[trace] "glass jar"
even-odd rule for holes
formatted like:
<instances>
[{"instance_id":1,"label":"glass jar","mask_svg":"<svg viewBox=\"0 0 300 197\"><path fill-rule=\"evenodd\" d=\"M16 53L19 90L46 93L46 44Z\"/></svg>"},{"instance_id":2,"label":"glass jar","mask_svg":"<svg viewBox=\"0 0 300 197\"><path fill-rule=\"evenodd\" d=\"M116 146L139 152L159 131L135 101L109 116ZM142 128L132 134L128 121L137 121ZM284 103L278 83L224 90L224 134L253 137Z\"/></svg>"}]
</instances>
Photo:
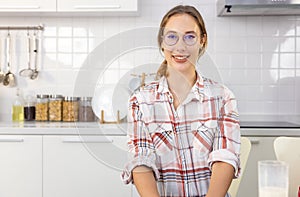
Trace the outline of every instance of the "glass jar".
<instances>
[{"instance_id":1,"label":"glass jar","mask_svg":"<svg viewBox=\"0 0 300 197\"><path fill-rule=\"evenodd\" d=\"M24 100L22 96L21 92L19 88L17 88L16 92L16 96L13 103L12 108L12 120L15 121L19 122L24 121Z\"/></svg>"},{"instance_id":2,"label":"glass jar","mask_svg":"<svg viewBox=\"0 0 300 197\"><path fill-rule=\"evenodd\" d=\"M36 112L35 105L35 100L33 96L28 96L27 95L26 100L24 107L24 120L27 121L31 121L35 120L36 113L34 112Z\"/></svg>"},{"instance_id":3,"label":"glass jar","mask_svg":"<svg viewBox=\"0 0 300 197\"><path fill-rule=\"evenodd\" d=\"M49 98L49 121L62 121L62 108L63 96L61 95L50 95Z\"/></svg>"},{"instance_id":4,"label":"glass jar","mask_svg":"<svg viewBox=\"0 0 300 197\"><path fill-rule=\"evenodd\" d=\"M63 115L62 117L63 121L69 122L73 122L78 121L79 103L79 97L64 97L63 106Z\"/></svg>"},{"instance_id":5,"label":"glass jar","mask_svg":"<svg viewBox=\"0 0 300 197\"><path fill-rule=\"evenodd\" d=\"M48 110L49 96L47 95L38 94L37 96L37 100L35 106L35 120L38 121L48 121Z\"/></svg>"},{"instance_id":6,"label":"glass jar","mask_svg":"<svg viewBox=\"0 0 300 197\"><path fill-rule=\"evenodd\" d=\"M81 97L80 99L79 116L79 121L84 122L91 122L96 120L95 115L92 108L92 97Z\"/></svg>"}]
</instances>

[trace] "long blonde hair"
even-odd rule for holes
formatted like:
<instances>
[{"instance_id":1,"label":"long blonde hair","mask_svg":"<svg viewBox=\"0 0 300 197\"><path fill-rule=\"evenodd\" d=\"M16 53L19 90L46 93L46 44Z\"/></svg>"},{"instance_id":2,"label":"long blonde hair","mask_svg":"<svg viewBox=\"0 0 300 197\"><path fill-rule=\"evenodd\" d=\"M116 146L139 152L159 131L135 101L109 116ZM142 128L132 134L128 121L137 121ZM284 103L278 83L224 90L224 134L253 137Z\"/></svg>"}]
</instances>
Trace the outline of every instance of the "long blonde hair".
<instances>
[{"instance_id":1,"label":"long blonde hair","mask_svg":"<svg viewBox=\"0 0 300 197\"><path fill-rule=\"evenodd\" d=\"M193 17L195 20L200 30L201 36L201 41L203 37L205 37L204 41L200 50L199 51L199 57L204 54L206 47L207 49L207 34L205 26L204 21L201 15L195 7L187 5L178 5L167 12L164 16L160 24L160 26L157 38L159 47L160 47L160 50L164 50L161 46L163 39L163 32L166 25L168 21L173 15L180 14L187 14ZM164 59L159 68L155 77L160 78L167 75L167 63L166 59Z\"/></svg>"}]
</instances>

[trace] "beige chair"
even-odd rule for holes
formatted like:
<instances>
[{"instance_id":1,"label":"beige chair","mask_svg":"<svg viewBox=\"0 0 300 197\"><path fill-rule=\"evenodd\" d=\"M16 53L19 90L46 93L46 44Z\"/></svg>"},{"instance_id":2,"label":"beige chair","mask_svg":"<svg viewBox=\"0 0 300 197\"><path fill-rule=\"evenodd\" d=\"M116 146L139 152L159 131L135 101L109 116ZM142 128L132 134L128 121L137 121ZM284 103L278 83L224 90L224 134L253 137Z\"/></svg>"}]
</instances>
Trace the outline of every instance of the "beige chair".
<instances>
[{"instance_id":1,"label":"beige chair","mask_svg":"<svg viewBox=\"0 0 300 197\"><path fill-rule=\"evenodd\" d=\"M274 146L275 154L278 160L288 163L289 167L289 195L290 197L294 197L298 195L298 188L300 185L300 137L277 137L274 142Z\"/></svg>"},{"instance_id":2,"label":"beige chair","mask_svg":"<svg viewBox=\"0 0 300 197\"><path fill-rule=\"evenodd\" d=\"M242 170L239 178L233 180L228 191L229 193L232 197L236 197L240 183L241 179L242 179L243 173L245 169L248 158L251 148L251 143L249 139L245 137L241 137L241 143L240 156L240 160L241 164L240 165Z\"/></svg>"}]
</instances>

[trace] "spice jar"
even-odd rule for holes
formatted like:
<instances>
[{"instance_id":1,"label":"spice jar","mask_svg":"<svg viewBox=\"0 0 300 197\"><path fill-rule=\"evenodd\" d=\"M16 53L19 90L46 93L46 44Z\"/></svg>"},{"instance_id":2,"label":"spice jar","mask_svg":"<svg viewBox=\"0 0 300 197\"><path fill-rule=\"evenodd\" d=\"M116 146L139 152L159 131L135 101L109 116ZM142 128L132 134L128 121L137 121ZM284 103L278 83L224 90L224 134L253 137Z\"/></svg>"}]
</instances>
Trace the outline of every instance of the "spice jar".
<instances>
[{"instance_id":1,"label":"spice jar","mask_svg":"<svg viewBox=\"0 0 300 197\"><path fill-rule=\"evenodd\" d=\"M79 103L79 97L64 97L63 106L63 118L62 116L63 121L69 122L72 121L78 121Z\"/></svg>"},{"instance_id":2,"label":"spice jar","mask_svg":"<svg viewBox=\"0 0 300 197\"><path fill-rule=\"evenodd\" d=\"M28 96L27 95L26 100L24 107L24 120L27 121L31 121L35 120L35 100L32 96Z\"/></svg>"},{"instance_id":3,"label":"spice jar","mask_svg":"<svg viewBox=\"0 0 300 197\"><path fill-rule=\"evenodd\" d=\"M47 95L38 94L37 96L37 100L35 106L35 120L38 121L48 121L48 108L49 96Z\"/></svg>"},{"instance_id":4,"label":"spice jar","mask_svg":"<svg viewBox=\"0 0 300 197\"><path fill-rule=\"evenodd\" d=\"M62 106L63 96L61 95L50 95L49 98L49 121L61 121L62 119Z\"/></svg>"},{"instance_id":5,"label":"spice jar","mask_svg":"<svg viewBox=\"0 0 300 197\"><path fill-rule=\"evenodd\" d=\"M91 122L96 120L95 115L92 108L92 97L81 97L80 99L79 116L79 121L86 122Z\"/></svg>"}]
</instances>

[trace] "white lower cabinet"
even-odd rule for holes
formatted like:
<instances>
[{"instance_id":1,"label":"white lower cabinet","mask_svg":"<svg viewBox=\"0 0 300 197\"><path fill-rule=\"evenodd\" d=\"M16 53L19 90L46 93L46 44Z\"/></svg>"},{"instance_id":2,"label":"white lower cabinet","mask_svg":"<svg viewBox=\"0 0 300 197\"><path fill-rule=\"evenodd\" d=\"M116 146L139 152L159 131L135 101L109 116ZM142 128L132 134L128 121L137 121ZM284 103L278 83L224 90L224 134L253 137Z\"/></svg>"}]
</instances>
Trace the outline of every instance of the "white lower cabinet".
<instances>
[{"instance_id":1,"label":"white lower cabinet","mask_svg":"<svg viewBox=\"0 0 300 197\"><path fill-rule=\"evenodd\" d=\"M237 197L251 197L258 196L258 161L263 160L276 160L275 151L274 153L273 143L276 138L277 137L250 137L246 136L250 139L252 145L250 154L248 160L247 164L246 169L244 169L243 168L244 172L237 195Z\"/></svg>"},{"instance_id":2,"label":"white lower cabinet","mask_svg":"<svg viewBox=\"0 0 300 197\"><path fill-rule=\"evenodd\" d=\"M34 136L4 135L0 135L0 197L42 197L42 177L42 136Z\"/></svg>"},{"instance_id":3,"label":"white lower cabinet","mask_svg":"<svg viewBox=\"0 0 300 197\"><path fill-rule=\"evenodd\" d=\"M107 137L103 136L60 136L43 136L43 197L93 197L106 196L131 197L131 185L124 185L120 178L121 171L127 159L126 142L126 137L124 136Z\"/></svg>"}]
</instances>

